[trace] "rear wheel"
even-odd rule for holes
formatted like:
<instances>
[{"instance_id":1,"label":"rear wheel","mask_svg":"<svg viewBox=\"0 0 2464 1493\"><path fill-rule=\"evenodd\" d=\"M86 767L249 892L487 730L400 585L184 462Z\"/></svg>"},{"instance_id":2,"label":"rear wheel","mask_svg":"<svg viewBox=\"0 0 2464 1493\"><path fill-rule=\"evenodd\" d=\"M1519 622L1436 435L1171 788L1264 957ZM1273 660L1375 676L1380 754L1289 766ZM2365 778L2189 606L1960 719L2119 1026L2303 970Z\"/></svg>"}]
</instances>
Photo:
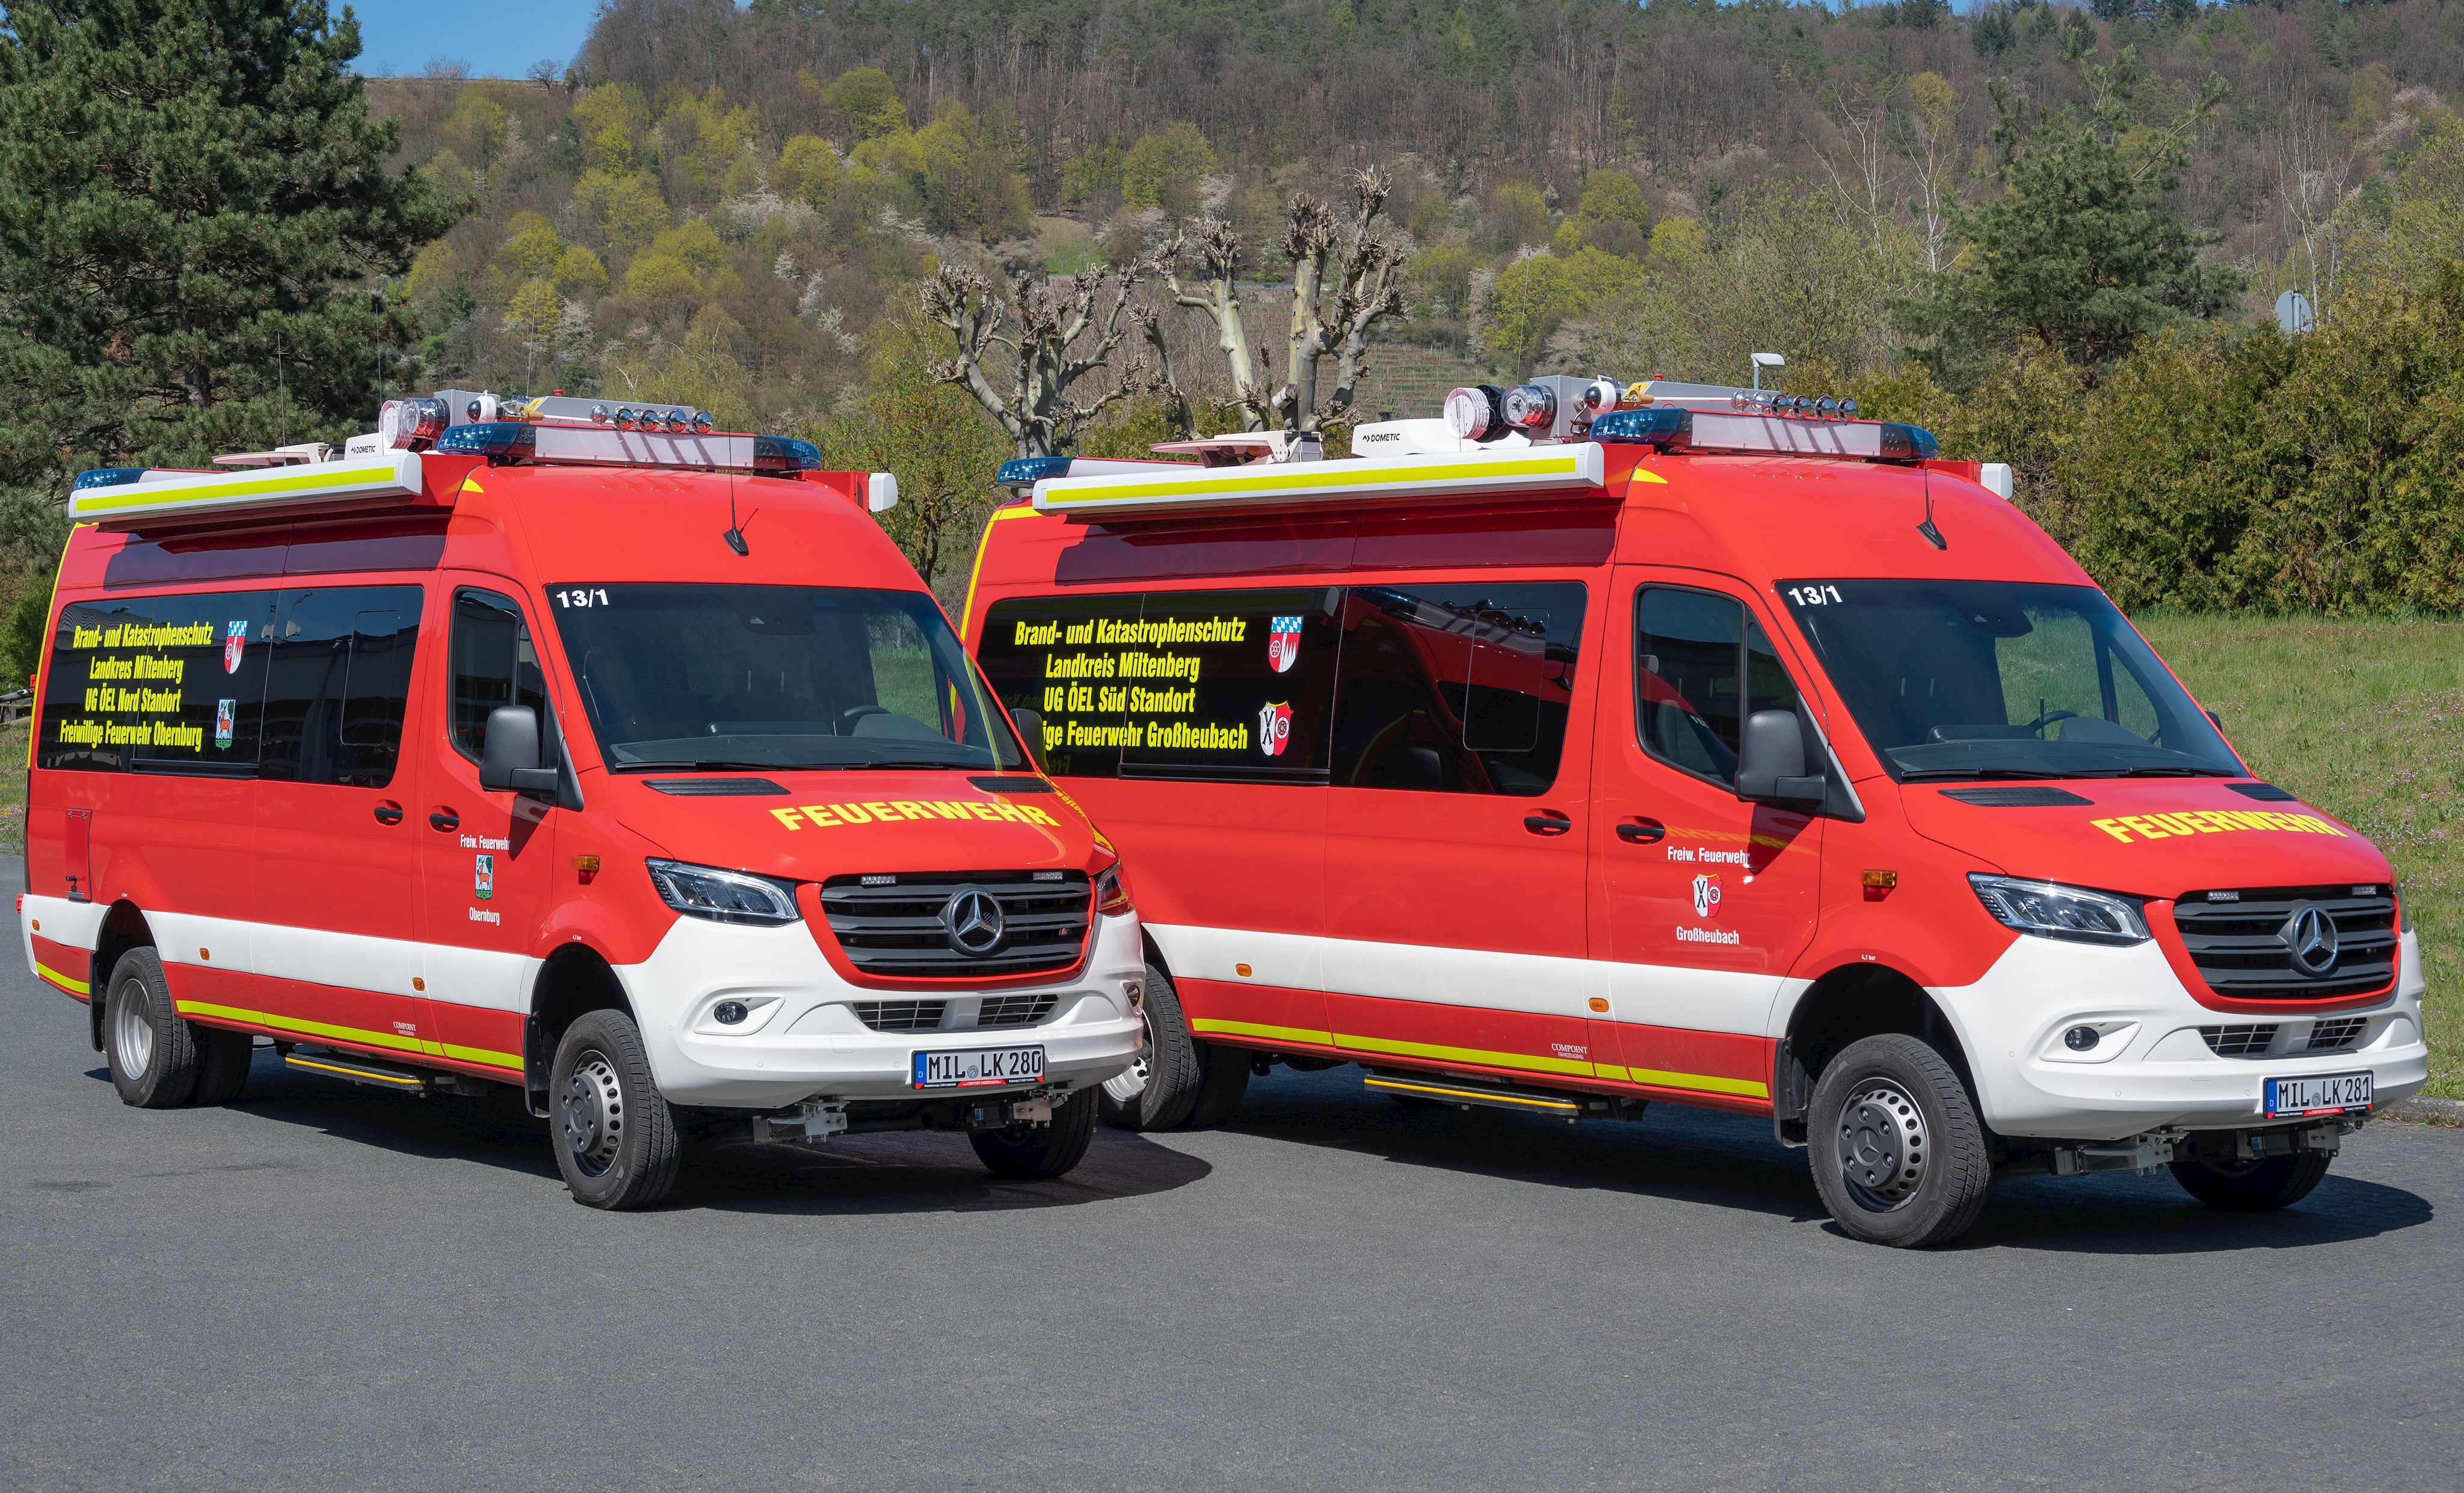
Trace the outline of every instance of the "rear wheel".
<instances>
[{"instance_id":1,"label":"rear wheel","mask_svg":"<svg viewBox=\"0 0 2464 1493\"><path fill-rule=\"evenodd\" d=\"M2332 1158L2325 1153L2306 1152L2292 1155L2231 1162L2194 1158L2173 1161L2168 1168L2183 1189L2209 1207L2226 1211L2255 1212L2286 1207L2307 1196L2326 1175Z\"/></svg>"},{"instance_id":2,"label":"rear wheel","mask_svg":"<svg viewBox=\"0 0 2464 1493\"><path fill-rule=\"evenodd\" d=\"M576 1018L559 1043L550 1076L551 1120L558 1166L576 1200L603 1210L630 1210L654 1204L671 1190L677 1173L682 1145L672 1111L657 1088L635 1023L623 1012L602 1009Z\"/></svg>"},{"instance_id":3,"label":"rear wheel","mask_svg":"<svg viewBox=\"0 0 2464 1493\"><path fill-rule=\"evenodd\" d=\"M1091 1140L1097 1113L1096 1090L1081 1090L1053 1107L1049 1122L1044 1125L1023 1124L971 1134L970 1140L983 1165L1000 1176L1017 1178L1049 1178L1066 1175L1082 1161Z\"/></svg>"},{"instance_id":4,"label":"rear wheel","mask_svg":"<svg viewBox=\"0 0 2464 1493\"><path fill-rule=\"evenodd\" d=\"M194 1028L177 1014L159 958L152 949L140 947L124 952L114 966L108 986L105 1024L108 1064L114 1086L124 1104L159 1109L187 1104L196 1089L199 1065Z\"/></svg>"},{"instance_id":5,"label":"rear wheel","mask_svg":"<svg viewBox=\"0 0 2464 1493\"><path fill-rule=\"evenodd\" d=\"M244 1089L253 1061L253 1038L246 1033L198 1025L192 1029L199 1051L199 1067L193 1102L199 1105L223 1105L236 1100Z\"/></svg>"},{"instance_id":6,"label":"rear wheel","mask_svg":"<svg viewBox=\"0 0 2464 1493\"><path fill-rule=\"evenodd\" d=\"M1252 1054L1246 1049L1199 1042L1197 1045L1203 1071L1184 1125L1190 1128L1207 1128L1221 1123L1237 1109L1244 1095L1251 1073Z\"/></svg>"},{"instance_id":7,"label":"rear wheel","mask_svg":"<svg viewBox=\"0 0 2464 1493\"><path fill-rule=\"evenodd\" d=\"M1809 1112L1809 1153L1818 1193L1836 1222L1857 1239L1895 1247L1919 1248L1947 1242L1968 1230L1982 1208L1992 1169L1982 1124L1963 1081L1939 1050L1913 1037L1890 1034L1862 1039L1842 1051L1821 1073Z\"/></svg>"},{"instance_id":8,"label":"rear wheel","mask_svg":"<svg viewBox=\"0 0 2464 1493\"><path fill-rule=\"evenodd\" d=\"M1137 1062L1129 1069L1108 1081L1097 1091L1101 1117L1109 1124L1135 1131L1165 1131L1182 1122L1196 1098L1201 1072L1197 1050L1172 981L1160 969L1150 963L1144 971L1145 994L1141 1008L1146 1030Z\"/></svg>"}]
</instances>

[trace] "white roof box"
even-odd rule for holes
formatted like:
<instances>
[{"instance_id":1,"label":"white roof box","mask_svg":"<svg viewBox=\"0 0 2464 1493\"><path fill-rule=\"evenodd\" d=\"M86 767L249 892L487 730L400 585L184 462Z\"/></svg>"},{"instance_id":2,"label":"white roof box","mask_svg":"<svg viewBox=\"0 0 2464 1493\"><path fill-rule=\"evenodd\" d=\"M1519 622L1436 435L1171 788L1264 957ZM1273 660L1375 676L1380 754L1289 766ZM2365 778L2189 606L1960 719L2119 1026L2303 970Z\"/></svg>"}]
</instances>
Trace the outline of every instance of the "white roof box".
<instances>
[{"instance_id":1,"label":"white roof box","mask_svg":"<svg viewBox=\"0 0 2464 1493\"><path fill-rule=\"evenodd\" d=\"M1089 520L1233 509L1341 508L1372 503L1481 496L1509 497L1592 494L1605 488L1602 448L1590 442L1545 446L1465 443L1459 451L1396 456L1370 455L1342 460L1256 463L1210 468L1155 466L1134 473L1053 477L1034 482L1033 505L1037 511ZM1389 422L1419 426L1443 422Z\"/></svg>"}]
</instances>

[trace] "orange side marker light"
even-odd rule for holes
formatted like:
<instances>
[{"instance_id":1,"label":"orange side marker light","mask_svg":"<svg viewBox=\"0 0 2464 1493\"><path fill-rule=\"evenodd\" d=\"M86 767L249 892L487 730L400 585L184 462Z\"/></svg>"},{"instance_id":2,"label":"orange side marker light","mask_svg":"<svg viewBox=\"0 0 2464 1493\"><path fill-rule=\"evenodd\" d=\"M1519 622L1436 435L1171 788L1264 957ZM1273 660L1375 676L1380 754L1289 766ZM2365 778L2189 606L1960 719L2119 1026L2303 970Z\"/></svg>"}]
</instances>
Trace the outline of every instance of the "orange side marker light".
<instances>
[{"instance_id":1,"label":"orange side marker light","mask_svg":"<svg viewBox=\"0 0 2464 1493\"><path fill-rule=\"evenodd\" d=\"M1610 1003L1606 999L1595 997L1589 999L1588 1003L1589 1008L1592 1012L1605 1014L1610 1010Z\"/></svg>"},{"instance_id":2,"label":"orange side marker light","mask_svg":"<svg viewBox=\"0 0 2464 1493\"><path fill-rule=\"evenodd\" d=\"M1861 882L1866 900L1881 900L1897 887L1897 872L1893 869L1867 869L1862 872Z\"/></svg>"},{"instance_id":3,"label":"orange side marker light","mask_svg":"<svg viewBox=\"0 0 2464 1493\"><path fill-rule=\"evenodd\" d=\"M1246 963L1236 963L1235 968L1237 976L1243 977L1249 977L1253 972L1250 965Z\"/></svg>"}]
</instances>

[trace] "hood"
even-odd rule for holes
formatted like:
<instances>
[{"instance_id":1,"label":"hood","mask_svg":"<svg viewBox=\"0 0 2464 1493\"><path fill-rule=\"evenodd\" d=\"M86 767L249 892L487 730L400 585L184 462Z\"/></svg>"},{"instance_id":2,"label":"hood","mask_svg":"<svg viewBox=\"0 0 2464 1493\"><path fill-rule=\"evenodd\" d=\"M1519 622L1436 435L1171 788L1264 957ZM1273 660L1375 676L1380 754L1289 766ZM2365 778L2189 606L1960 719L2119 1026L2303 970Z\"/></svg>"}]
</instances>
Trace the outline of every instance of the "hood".
<instances>
[{"instance_id":1,"label":"hood","mask_svg":"<svg viewBox=\"0 0 2464 1493\"><path fill-rule=\"evenodd\" d=\"M673 859L812 883L839 874L1092 869L1112 858L1083 815L1044 779L1027 775L936 771L780 772L764 774L602 775L587 791L606 796L619 821Z\"/></svg>"},{"instance_id":2,"label":"hood","mask_svg":"<svg viewBox=\"0 0 2464 1493\"><path fill-rule=\"evenodd\" d=\"M1907 817L1919 834L1969 855L2006 874L2166 899L2195 889L2390 882L2392 874L2385 855L2351 827L2298 801L2255 798L2223 779L2070 779L2057 782L1908 783L1901 789Z\"/></svg>"}]
</instances>

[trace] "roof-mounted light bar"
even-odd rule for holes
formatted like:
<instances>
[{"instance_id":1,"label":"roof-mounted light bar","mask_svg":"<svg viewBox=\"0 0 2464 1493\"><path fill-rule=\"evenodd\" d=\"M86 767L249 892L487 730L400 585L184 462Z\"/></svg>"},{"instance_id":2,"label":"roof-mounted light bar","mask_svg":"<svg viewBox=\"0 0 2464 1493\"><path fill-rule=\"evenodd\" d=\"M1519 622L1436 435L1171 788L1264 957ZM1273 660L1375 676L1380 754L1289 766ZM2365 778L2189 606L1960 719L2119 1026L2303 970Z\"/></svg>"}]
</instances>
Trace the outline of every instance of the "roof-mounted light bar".
<instances>
[{"instance_id":1,"label":"roof-mounted light bar","mask_svg":"<svg viewBox=\"0 0 2464 1493\"><path fill-rule=\"evenodd\" d=\"M1792 418L1776 415L1661 406L1613 411L1595 419L1589 433L1595 443L1647 445L1663 450L1781 455L1816 455L1889 461L1933 460L1939 453L1934 435L1921 428L1893 422Z\"/></svg>"},{"instance_id":2,"label":"roof-mounted light bar","mask_svg":"<svg viewBox=\"0 0 2464 1493\"><path fill-rule=\"evenodd\" d=\"M752 434L674 432L557 425L539 425L498 421L452 426L435 441L439 454L481 455L495 459L561 464L659 467L778 473L818 470L823 466L819 450L812 443L789 437Z\"/></svg>"},{"instance_id":3,"label":"roof-mounted light bar","mask_svg":"<svg viewBox=\"0 0 2464 1493\"><path fill-rule=\"evenodd\" d=\"M327 508L419 498L423 493L422 457L414 451L389 451L378 456L277 467L205 472L123 468L92 470L76 477L68 507L72 520L118 525L218 516L237 511Z\"/></svg>"},{"instance_id":4,"label":"roof-mounted light bar","mask_svg":"<svg viewBox=\"0 0 2464 1493\"><path fill-rule=\"evenodd\" d=\"M1401 500L1497 496L1581 495L1599 493L1605 484L1603 452L1589 442L1547 447L1523 446L1466 451L1453 457L1399 456L1211 468L1152 467L1133 474L1044 478L1034 484L1033 506L1040 512L1093 520L1208 508L1335 508Z\"/></svg>"}]
</instances>

